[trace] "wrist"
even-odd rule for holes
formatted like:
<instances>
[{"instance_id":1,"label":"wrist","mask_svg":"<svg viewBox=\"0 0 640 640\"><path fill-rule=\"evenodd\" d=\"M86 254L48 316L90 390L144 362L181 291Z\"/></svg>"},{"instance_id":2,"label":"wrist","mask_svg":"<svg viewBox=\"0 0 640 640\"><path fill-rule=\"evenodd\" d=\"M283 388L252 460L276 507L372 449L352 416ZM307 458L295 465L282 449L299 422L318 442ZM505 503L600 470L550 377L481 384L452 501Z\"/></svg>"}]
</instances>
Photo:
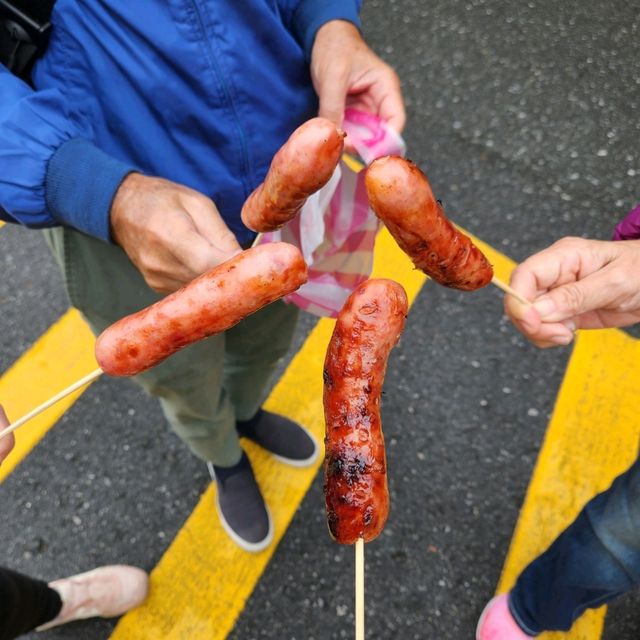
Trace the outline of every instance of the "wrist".
<instances>
[{"instance_id":1,"label":"wrist","mask_svg":"<svg viewBox=\"0 0 640 640\"><path fill-rule=\"evenodd\" d=\"M330 55L336 55L332 50L338 41L343 47L345 42L351 42L355 43L364 42L359 30L353 23L343 20L333 20L326 23L319 28L315 36L311 52L311 58L326 51Z\"/></svg>"},{"instance_id":2,"label":"wrist","mask_svg":"<svg viewBox=\"0 0 640 640\"><path fill-rule=\"evenodd\" d=\"M127 216L127 212L132 208L132 201L144 186L144 184L147 179L144 175L136 172L132 172L126 176L120 185L114 196L110 210L109 215L110 228L111 236L116 244L122 246L122 238L123 234L122 229Z\"/></svg>"},{"instance_id":3,"label":"wrist","mask_svg":"<svg viewBox=\"0 0 640 640\"><path fill-rule=\"evenodd\" d=\"M58 148L49 161L45 177L45 195L48 210L57 222L108 242L110 238L109 233L109 211L115 194L125 177L136 168L103 152L87 140L77 138L66 141Z\"/></svg>"},{"instance_id":4,"label":"wrist","mask_svg":"<svg viewBox=\"0 0 640 640\"><path fill-rule=\"evenodd\" d=\"M348 37L362 39L360 32L356 25L349 21L341 19L335 19L323 24L317 31L314 43L327 37L333 37L337 34L343 37Z\"/></svg>"},{"instance_id":5,"label":"wrist","mask_svg":"<svg viewBox=\"0 0 640 640\"><path fill-rule=\"evenodd\" d=\"M293 19L292 31L304 49L306 59L310 60L314 43L318 32L329 24L334 25L329 30L336 28L337 23L344 23L351 26L357 33L360 22L358 13L360 2L356 0L316 0L301 0L294 14Z\"/></svg>"}]
</instances>

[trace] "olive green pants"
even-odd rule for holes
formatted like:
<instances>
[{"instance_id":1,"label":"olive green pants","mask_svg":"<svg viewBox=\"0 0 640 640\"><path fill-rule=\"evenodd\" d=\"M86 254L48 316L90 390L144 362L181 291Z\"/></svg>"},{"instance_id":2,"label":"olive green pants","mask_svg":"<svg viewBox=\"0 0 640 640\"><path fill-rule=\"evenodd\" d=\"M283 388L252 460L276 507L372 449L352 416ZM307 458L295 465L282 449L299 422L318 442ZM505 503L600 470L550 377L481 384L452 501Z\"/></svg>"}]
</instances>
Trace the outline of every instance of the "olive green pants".
<instances>
[{"instance_id":1,"label":"olive green pants","mask_svg":"<svg viewBox=\"0 0 640 640\"><path fill-rule=\"evenodd\" d=\"M219 466L231 466L240 459L241 451L234 421L250 419L263 402L268 382L278 362L286 353L293 335L298 315L297 307L278 301L249 317L224 333L205 339L178 352L154 368L135 377L136 381L151 394L159 398L164 414L178 436L185 441L195 455ZM141 275L121 249L70 229L60 227L44 231L45 237L62 269L68 295L72 305L80 310L94 332L98 334L118 319L156 302L162 297L149 288Z\"/></svg>"}]
</instances>

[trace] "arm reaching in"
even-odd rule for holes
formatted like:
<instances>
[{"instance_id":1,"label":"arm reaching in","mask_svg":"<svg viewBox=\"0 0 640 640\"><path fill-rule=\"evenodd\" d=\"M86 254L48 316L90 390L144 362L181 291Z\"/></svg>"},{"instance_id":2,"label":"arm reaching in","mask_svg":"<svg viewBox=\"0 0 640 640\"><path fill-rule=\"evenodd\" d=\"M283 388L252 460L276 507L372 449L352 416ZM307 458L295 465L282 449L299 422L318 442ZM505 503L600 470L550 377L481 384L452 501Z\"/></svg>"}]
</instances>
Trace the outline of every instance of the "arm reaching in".
<instances>
[{"instance_id":1,"label":"arm reaching in","mask_svg":"<svg viewBox=\"0 0 640 640\"><path fill-rule=\"evenodd\" d=\"M112 238L121 246L144 277L149 286L160 293L171 293L203 273L239 253L241 249L235 237L225 224L214 203L208 198L198 192L167 180L131 173L124 180L116 193L110 214Z\"/></svg>"},{"instance_id":2,"label":"arm reaching in","mask_svg":"<svg viewBox=\"0 0 640 640\"><path fill-rule=\"evenodd\" d=\"M616 242L567 237L528 258L512 274L511 287L533 302L533 306L525 306L510 296L505 297L505 311L517 328L533 343L542 348L570 344L575 329L590 329L627 326L640 321L640 240Z\"/></svg>"}]
</instances>

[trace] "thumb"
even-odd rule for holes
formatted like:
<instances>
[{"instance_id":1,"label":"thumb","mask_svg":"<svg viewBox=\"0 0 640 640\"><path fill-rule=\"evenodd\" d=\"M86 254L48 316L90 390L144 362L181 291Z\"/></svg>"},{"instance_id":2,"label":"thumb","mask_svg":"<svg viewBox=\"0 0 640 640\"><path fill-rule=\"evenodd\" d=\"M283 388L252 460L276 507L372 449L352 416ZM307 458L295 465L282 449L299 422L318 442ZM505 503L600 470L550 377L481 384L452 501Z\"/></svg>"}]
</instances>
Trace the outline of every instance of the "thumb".
<instances>
[{"instance_id":1,"label":"thumb","mask_svg":"<svg viewBox=\"0 0 640 640\"><path fill-rule=\"evenodd\" d=\"M319 100L319 110L318 115L331 121L337 126L341 126L343 118L348 87L348 71L346 71L331 76L328 80L322 83L318 90Z\"/></svg>"},{"instance_id":2,"label":"thumb","mask_svg":"<svg viewBox=\"0 0 640 640\"><path fill-rule=\"evenodd\" d=\"M616 293L613 289L607 277L606 270L599 270L581 280L560 286L549 291L535 301L533 305L543 322L559 322L589 312L606 308L612 301Z\"/></svg>"},{"instance_id":3,"label":"thumb","mask_svg":"<svg viewBox=\"0 0 640 640\"><path fill-rule=\"evenodd\" d=\"M236 237L226 224L220 214L216 206L212 201L207 199L202 202L200 206L194 207L190 210L190 214L198 232L206 239L215 250L228 257L240 252L241 248Z\"/></svg>"}]
</instances>

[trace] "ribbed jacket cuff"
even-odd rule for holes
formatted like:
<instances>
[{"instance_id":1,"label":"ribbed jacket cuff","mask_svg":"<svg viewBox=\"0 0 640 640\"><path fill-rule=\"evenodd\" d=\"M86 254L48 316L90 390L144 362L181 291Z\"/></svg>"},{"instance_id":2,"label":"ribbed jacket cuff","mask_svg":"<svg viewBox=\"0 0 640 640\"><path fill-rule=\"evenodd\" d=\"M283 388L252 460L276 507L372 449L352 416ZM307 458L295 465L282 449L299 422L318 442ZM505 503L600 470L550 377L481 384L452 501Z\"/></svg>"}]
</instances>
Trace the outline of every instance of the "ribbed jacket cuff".
<instances>
[{"instance_id":1,"label":"ribbed jacket cuff","mask_svg":"<svg viewBox=\"0 0 640 640\"><path fill-rule=\"evenodd\" d=\"M361 28L358 12L358 3L354 0L302 0L295 12L293 18L293 26L294 32L303 46L306 57L310 61L315 36L319 28L329 21L338 19L348 21Z\"/></svg>"},{"instance_id":2,"label":"ribbed jacket cuff","mask_svg":"<svg viewBox=\"0 0 640 640\"><path fill-rule=\"evenodd\" d=\"M45 182L47 206L53 218L61 224L69 226L107 242L111 242L109 213L116 192L126 175L137 169L130 165L115 159L100 150L91 143L83 139L77 138L63 143L49 160Z\"/></svg>"}]
</instances>

